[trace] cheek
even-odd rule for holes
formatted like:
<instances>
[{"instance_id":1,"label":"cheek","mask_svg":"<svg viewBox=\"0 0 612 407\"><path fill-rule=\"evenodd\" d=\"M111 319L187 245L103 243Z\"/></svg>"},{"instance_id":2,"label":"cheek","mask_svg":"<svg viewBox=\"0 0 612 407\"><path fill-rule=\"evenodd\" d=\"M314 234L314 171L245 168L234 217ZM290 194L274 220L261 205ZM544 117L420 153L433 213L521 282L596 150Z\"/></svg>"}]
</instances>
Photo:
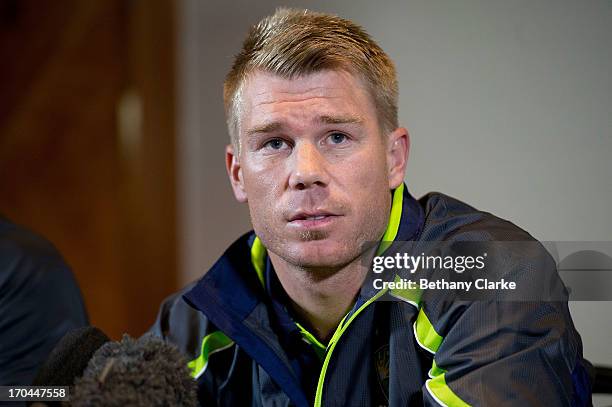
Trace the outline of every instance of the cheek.
<instances>
[{"instance_id":1,"label":"cheek","mask_svg":"<svg viewBox=\"0 0 612 407\"><path fill-rule=\"evenodd\" d=\"M253 201L255 205L259 208L260 212L266 213L271 212L278 206L282 191L274 175L270 175L266 177L259 177L251 181L250 188L249 188L252 193Z\"/></svg>"},{"instance_id":2,"label":"cheek","mask_svg":"<svg viewBox=\"0 0 612 407\"><path fill-rule=\"evenodd\" d=\"M345 173L351 178L353 183L357 188L365 193L370 193L374 191L382 191L388 188L388 178L386 158L383 151L370 151L365 154L361 154L355 157L348 163Z\"/></svg>"},{"instance_id":3,"label":"cheek","mask_svg":"<svg viewBox=\"0 0 612 407\"><path fill-rule=\"evenodd\" d=\"M243 173L245 190L248 197L248 204L252 222L255 229L265 228L268 229L272 227L274 219L276 218L275 213L276 206L278 202L279 179L279 175L267 170L248 167Z\"/></svg>"},{"instance_id":4,"label":"cheek","mask_svg":"<svg viewBox=\"0 0 612 407\"><path fill-rule=\"evenodd\" d=\"M359 164L352 165L351 177L352 181L349 187L349 192L353 197L358 206L358 212L362 222L369 224L372 229L377 230L382 229L384 231L388 218L388 213L391 201L385 157L380 151L379 154L365 158L359 158ZM370 163L365 165L362 163Z\"/></svg>"},{"instance_id":5,"label":"cheek","mask_svg":"<svg viewBox=\"0 0 612 407\"><path fill-rule=\"evenodd\" d=\"M250 198L259 201L264 200L277 189L277 184L279 181L280 171L274 169L277 168L268 164L248 161L243 164L243 176L245 189Z\"/></svg>"},{"instance_id":6,"label":"cheek","mask_svg":"<svg viewBox=\"0 0 612 407\"><path fill-rule=\"evenodd\" d=\"M253 228L257 235L261 238L263 242L269 243L271 238L278 234L276 231L277 227L275 223L276 218L274 214L273 202L267 201L265 195L262 197L257 197L253 199L249 199L248 204L251 222Z\"/></svg>"}]
</instances>

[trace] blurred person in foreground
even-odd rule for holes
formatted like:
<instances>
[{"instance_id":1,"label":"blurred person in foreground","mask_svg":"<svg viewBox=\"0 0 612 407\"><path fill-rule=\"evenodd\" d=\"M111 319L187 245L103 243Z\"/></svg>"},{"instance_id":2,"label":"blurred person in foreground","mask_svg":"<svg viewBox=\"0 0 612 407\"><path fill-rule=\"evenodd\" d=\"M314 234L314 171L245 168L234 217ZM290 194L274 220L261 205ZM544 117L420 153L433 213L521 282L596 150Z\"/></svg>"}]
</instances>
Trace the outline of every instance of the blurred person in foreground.
<instances>
[{"instance_id":1,"label":"blurred person in foreground","mask_svg":"<svg viewBox=\"0 0 612 407\"><path fill-rule=\"evenodd\" d=\"M254 230L239 238L201 279L166 300L151 331L178 346L191 360L188 365L199 386L199 399L203 406L341 406L588 405L590 400L580 338L573 325L566 302L446 302L434 291L402 302L402 291L374 290L366 283L376 248L367 242L390 241L450 241L467 236L481 240L535 240L515 225L438 192L414 199L403 182L409 150L409 136L397 118L398 85L394 66L387 54L355 23L335 16L302 10L281 9L252 28L224 83L224 102L231 143L226 149L227 170L236 200L247 203Z\"/></svg>"},{"instance_id":2,"label":"blurred person in foreground","mask_svg":"<svg viewBox=\"0 0 612 407\"><path fill-rule=\"evenodd\" d=\"M0 385L30 385L42 363L46 360L51 351L63 336L73 329L88 325L88 319L80 291L70 269L53 245L43 238L20 226L14 224L0 216Z\"/></svg>"}]
</instances>

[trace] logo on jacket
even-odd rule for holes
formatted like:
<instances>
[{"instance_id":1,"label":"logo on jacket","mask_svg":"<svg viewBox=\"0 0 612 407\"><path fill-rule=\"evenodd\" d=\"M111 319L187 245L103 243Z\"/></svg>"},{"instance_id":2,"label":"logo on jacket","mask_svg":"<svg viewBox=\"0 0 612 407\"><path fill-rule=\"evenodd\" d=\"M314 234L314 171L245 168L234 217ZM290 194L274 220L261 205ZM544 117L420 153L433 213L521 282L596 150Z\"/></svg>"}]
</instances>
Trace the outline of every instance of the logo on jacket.
<instances>
[{"instance_id":1,"label":"logo on jacket","mask_svg":"<svg viewBox=\"0 0 612 407\"><path fill-rule=\"evenodd\" d=\"M387 344L377 349L374 353L374 360L377 376L381 391L388 403L389 376L389 345Z\"/></svg>"}]
</instances>

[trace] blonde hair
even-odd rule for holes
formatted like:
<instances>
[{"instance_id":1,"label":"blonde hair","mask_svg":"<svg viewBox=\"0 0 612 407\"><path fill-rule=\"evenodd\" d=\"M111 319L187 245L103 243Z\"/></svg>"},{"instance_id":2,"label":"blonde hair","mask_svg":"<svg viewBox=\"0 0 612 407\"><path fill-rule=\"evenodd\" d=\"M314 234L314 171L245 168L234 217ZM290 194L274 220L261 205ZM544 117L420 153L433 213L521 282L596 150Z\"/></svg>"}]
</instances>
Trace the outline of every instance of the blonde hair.
<instances>
[{"instance_id":1,"label":"blonde hair","mask_svg":"<svg viewBox=\"0 0 612 407\"><path fill-rule=\"evenodd\" d=\"M228 129L232 143L238 148L240 105L242 87L249 74L257 70L268 72L289 79L324 70L345 70L364 79L367 84L377 110L379 126L383 134L388 134L398 127L397 111L398 89L395 68L391 59L361 27L351 21L332 15L305 10L280 8L272 15L265 18L251 28L239 54L235 58L233 65L224 82L224 103Z\"/></svg>"}]
</instances>

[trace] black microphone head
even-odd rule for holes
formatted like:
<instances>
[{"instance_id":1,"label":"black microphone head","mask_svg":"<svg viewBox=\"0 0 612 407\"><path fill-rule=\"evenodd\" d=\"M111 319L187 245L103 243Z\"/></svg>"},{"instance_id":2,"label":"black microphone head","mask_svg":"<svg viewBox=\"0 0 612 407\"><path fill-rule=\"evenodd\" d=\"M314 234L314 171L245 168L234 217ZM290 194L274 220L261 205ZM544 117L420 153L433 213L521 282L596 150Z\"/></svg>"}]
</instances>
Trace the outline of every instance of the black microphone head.
<instances>
[{"instance_id":1,"label":"black microphone head","mask_svg":"<svg viewBox=\"0 0 612 407\"><path fill-rule=\"evenodd\" d=\"M72 407L121 406L164 406L168 407L179 406L197 406L196 383L190 375L186 360L177 348L151 335L146 335L136 340L125 334L121 342L110 342L101 347L94 355L84 373L82 378L77 380L71 397Z\"/></svg>"},{"instance_id":2,"label":"black microphone head","mask_svg":"<svg viewBox=\"0 0 612 407\"><path fill-rule=\"evenodd\" d=\"M111 340L99 329L91 326L72 330L62 337L58 344L54 347L46 361L42 364L32 385L37 386L70 386L74 385L75 379L79 378L83 373L93 355L99 348Z\"/></svg>"}]
</instances>

